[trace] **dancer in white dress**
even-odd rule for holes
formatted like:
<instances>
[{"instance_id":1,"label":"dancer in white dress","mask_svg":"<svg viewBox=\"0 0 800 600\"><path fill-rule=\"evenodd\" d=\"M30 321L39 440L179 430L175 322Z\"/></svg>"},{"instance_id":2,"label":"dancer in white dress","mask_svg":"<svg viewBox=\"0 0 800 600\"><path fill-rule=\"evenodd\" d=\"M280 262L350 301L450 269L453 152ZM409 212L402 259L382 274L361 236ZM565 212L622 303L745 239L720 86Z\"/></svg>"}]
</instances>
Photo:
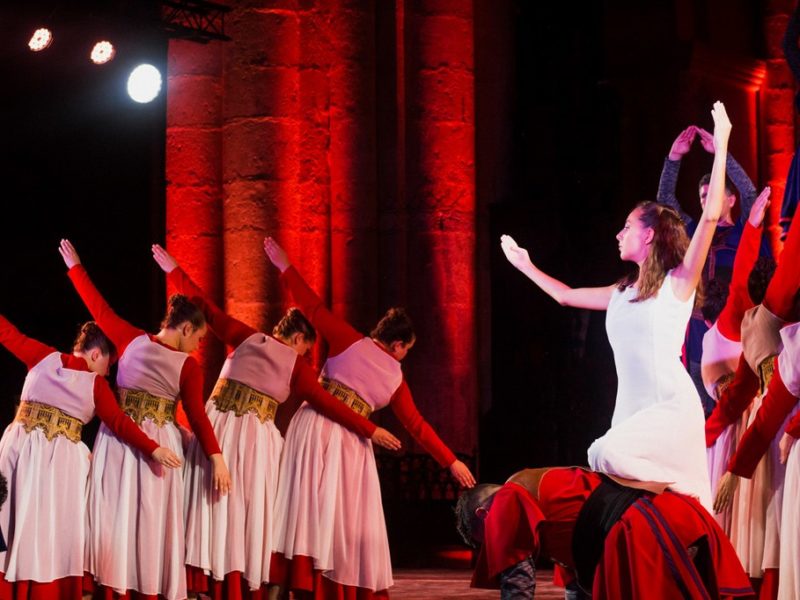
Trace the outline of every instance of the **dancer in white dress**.
<instances>
[{"instance_id":1,"label":"dancer in white dress","mask_svg":"<svg viewBox=\"0 0 800 600\"><path fill-rule=\"evenodd\" d=\"M589 448L589 464L593 470L631 479L667 483L676 491L697 497L704 506L711 508L710 487L705 457L704 415L693 384L679 360L686 325L691 313L695 293L721 211L724 198L725 163L731 126L723 104L718 101L713 108L715 153L709 190L700 220L691 241L686 237L679 215L671 209L651 202L641 203L630 213L617 237L622 260L636 262L639 270L617 284L596 288L572 288L544 273L532 264L526 251L509 236L502 236L501 245L509 261L544 291L562 305L607 311L607 330L614 353L619 382L615 409L610 430Z\"/></svg>"}]
</instances>

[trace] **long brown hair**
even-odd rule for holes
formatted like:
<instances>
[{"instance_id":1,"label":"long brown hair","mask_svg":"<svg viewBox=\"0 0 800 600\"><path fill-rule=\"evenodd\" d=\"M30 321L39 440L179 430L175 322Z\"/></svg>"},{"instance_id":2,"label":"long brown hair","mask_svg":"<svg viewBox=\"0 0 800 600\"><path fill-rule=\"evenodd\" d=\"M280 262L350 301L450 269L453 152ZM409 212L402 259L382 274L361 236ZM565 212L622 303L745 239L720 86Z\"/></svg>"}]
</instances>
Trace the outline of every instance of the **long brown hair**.
<instances>
[{"instance_id":1,"label":"long brown hair","mask_svg":"<svg viewBox=\"0 0 800 600\"><path fill-rule=\"evenodd\" d=\"M640 302L656 296L668 272L679 265L683 260L689 244L689 240L683 223L678 213L670 207L650 201L644 201L635 206L640 210L639 219L644 226L653 229L654 233L650 251L641 266L642 275L637 295L631 302ZM639 270L637 269L619 281L618 288L621 291L635 283L639 278Z\"/></svg>"}]
</instances>

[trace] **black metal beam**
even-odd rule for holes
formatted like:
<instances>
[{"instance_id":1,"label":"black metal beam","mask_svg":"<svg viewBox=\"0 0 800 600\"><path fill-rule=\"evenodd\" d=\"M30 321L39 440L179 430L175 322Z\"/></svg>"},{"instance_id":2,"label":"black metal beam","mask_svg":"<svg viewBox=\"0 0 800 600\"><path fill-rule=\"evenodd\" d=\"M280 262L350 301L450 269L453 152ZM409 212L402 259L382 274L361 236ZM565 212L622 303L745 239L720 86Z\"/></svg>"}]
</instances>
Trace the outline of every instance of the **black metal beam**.
<instances>
[{"instance_id":1,"label":"black metal beam","mask_svg":"<svg viewBox=\"0 0 800 600\"><path fill-rule=\"evenodd\" d=\"M204 0L161 0L161 19L163 28L170 37L203 43L207 43L213 40L229 41L232 39L224 33L224 15L232 9L228 6Z\"/></svg>"}]
</instances>

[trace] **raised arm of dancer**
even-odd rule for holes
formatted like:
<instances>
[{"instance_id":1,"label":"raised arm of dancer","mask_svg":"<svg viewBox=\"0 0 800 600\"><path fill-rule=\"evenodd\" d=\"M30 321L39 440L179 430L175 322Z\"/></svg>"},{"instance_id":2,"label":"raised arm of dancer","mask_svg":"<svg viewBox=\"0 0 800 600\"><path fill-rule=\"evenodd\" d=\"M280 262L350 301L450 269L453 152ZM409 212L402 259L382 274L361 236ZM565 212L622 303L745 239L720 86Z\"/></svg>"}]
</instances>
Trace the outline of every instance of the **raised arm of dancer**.
<instances>
[{"instance_id":1,"label":"raised arm of dancer","mask_svg":"<svg viewBox=\"0 0 800 600\"><path fill-rule=\"evenodd\" d=\"M404 427L421 446L443 467L448 467L453 477L464 487L471 487L475 485L475 478L467 466L455 456L453 452L445 445L433 429L420 414L413 400L409 387L404 380L394 394L390 402L391 408Z\"/></svg>"},{"instance_id":2,"label":"raised arm of dancer","mask_svg":"<svg viewBox=\"0 0 800 600\"><path fill-rule=\"evenodd\" d=\"M539 269L531 262L527 250L519 246L511 236L501 235L501 247L508 261L547 294L563 306L600 310L607 310L615 286L583 288L572 288L560 281L548 275Z\"/></svg>"},{"instance_id":3,"label":"raised arm of dancer","mask_svg":"<svg viewBox=\"0 0 800 600\"><path fill-rule=\"evenodd\" d=\"M178 264L176 260L160 245L154 244L152 248L153 258L167 275L167 280L174 285L178 292L187 296L204 314L207 323L212 332L224 343L235 348L258 331L227 314L212 302L202 289L198 286L192 280Z\"/></svg>"},{"instance_id":4,"label":"raised arm of dancer","mask_svg":"<svg viewBox=\"0 0 800 600\"><path fill-rule=\"evenodd\" d=\"M728 153L726 164L726 171L728 179L732 182L739 191L741 212L740 219L744 222L751 210L758 193L752 181L745 171L732 155ZM698 127L697 132L700 138L701 144L706 151L711 154L715 154L715 149L713 136L710 132Z\"/></svg>"},{"instance_id":5,"label":"raised arm of dancer","mask_svg":"<svg viewBox=\"0 0 800 600\"><path fill-rule=\"evenodd\" d=\"M300 397L307 402L318 412L360 436L371 440L378 445L391 450L398 450L402 447L400 441L393 435L352 410L323 389L318 382L315 371L306 363L302 359L298 359L295 364L291 384L292 394Z\"/></svg>"},{"instance_id":6,"label":"raised arm of dancer","mask_svg":"<svg viewBox=\"0 0 800 600\"><path fill-rule=\"evenodd\" d=\"M203 375L199 365L192 356L188 356L181 372L179 384L180 388L180 395L190 427L196 436L203 451L209 459L212 465L212 480L214 489L223 495L227 494L231 488L231 477L220 450L214 431L204 407L203 392Z\"/></svg>"},{"instance_id":7,"label":"raised arm of dancer","mask_svg":"<svg viewBox=\"0 0 800 600\"><path fill-rule=\"evenodd\" d=\"M28 337L23 334L11 323L7 320L4 316L0 315L0 343L25 364L29 370L43 359L57 350L32 338Z\"/></svg>"},{"instance_id":8,"label":"raised arm of dancer","mask_svg":"<svg viewBox=\"0 0 800 600\"><path fill-rule=\"evenodd\" d=\"M741 325L744 313L754 305L748 290L748 281L749 275L758 258L763 229L762 224L769 204L770 188L766 186L753 204L740 241L735 256L731 281L729 285L729 294L725 305L718 318L718 328L721 334L730 340L739 341L741 337Z\"/></svg>"},{"instance_id":9,"label":"raised arm of dancer","mask_svg":"<svg viewBox=\"0 0 800 600\"><path fill-rule=\"evenodd\" d=\"M707 448L713 446L719 436L728 426L738 421L757 393L759 388L759 378L751 369L741 354L733 380L721 396L712 413L706 421L705 426Z\"/></svg>"},{"instance_id":10,"label":"raised arm of dancer","mask_svg":"<svg viewBox=\"0 0 800 600\"><path fill-rule=\"evenodd\" d=\"M169 448L161 447L141 430L130 417L122 411L107 381L98 375L95 379L94 396L96 414L116 436L162 465L169 468L176 468L182 465L181 459Z\"/></svg>"},{"instance_id":11,"label":"raised arm of dancer","mask_svg":"<svg viewBox=\"0 0 800 600\"><path fill-rule=\"evenodd\" d=\"M336 356L353 344L364 337L347 322L333 314L323 303L321 299L310 287L295 268L291 264L286 253L273 238L267 237L264 241L264 250L269 259L281 272L281 280L289 289L294 301L298 303L300 309L329 345L329 356Z\"/></svg>"},{"instance_id":12,"label":"raised arm of dancer","mask_svg":"<svg viewBox=\"0 0 800 600\"><path fill-rule=\"evenodd\" d=\"M695 125L690 125L677 136L664 163L659 183L656 200L657 202L671 207L679 214L684 223L689 223L692 219L681 207L675 195L678 176L682 158L690 149L696 135L696 129Z\"/></svg>"},{"instance_id":13,"label":"raised arm of dancer","mask_svg":"<svg viewBox=\"0 0 800 600\"><path fill-rule=\"evenodd\" d=\"M114 344L120 357L131 341L146 332L135 327L120 317L114 312L94 285L83 266L75 249L69 240L61 239L59 251L68 269L68 275L80 297L98 325Z\"/></svg>"},{"instance_id":14,"label":"raised arm of dancer","mask_svg":"<svg viewBox=\"0 0 800 600\"><path fill-rule=\"evenodd\" d=\"M673 292L678 299L685 301L689 299L699 283L702 272L722 210L725 199L725 169L727 157L727 149L731 128L731 124L724 106L721 102L716 102L711 112L715 123L714 132L715 153L706 203L694 234L690 242L682 263L672 271L671 279Z\"/></svg>"}]
</instances>

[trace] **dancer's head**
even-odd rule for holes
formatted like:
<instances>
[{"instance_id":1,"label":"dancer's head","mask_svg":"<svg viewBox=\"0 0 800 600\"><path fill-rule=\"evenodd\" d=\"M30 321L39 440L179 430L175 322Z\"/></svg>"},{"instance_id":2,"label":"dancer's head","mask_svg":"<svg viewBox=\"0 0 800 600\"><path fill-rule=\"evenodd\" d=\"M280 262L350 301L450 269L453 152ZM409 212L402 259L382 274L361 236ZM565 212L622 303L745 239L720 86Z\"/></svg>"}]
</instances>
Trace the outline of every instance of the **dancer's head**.
<instances>
[{"instance_id":1,"label":"dancer's head","mask_svg":"<svg viewBox=\"0 0 800 600\"><path fill-rule=\"evenodd\" d=\"M638 265L640 274L634 273L619 282L622 290L639 279L639 288L636 301L645 300L655 295L660 287L668 271L678 266L682 261L690 242L682 221L677 212L671 208L658 203L646 201L637 205L627 218L624 227L616 236L619 242L620 256L623 260L634 262Z\"/></svg>"},{"instance_id":2,"label":"dancer's head","mask_svg":"<svg viewBox=\"0 0 800 600\"><path fill-rule=\"evenodd\" d=\"M731 222L731 210L736 202L735 188L730 180L726 176L725 183L725 199L720 216L720 222ZM701 178L698 185L698 191L701 208L705 209L711 175L709 172Z\"/></svg>"},{"instance_id":3,"label":"dancer's head","mask_svg":"<svg viewBox=\"0 0 800 600\"><path fill-rule=\"evenodd\" d=\"M455 509L457 530L466 544L473 547L477 547L484 542L484 521L491 508L495 495L502 486L495 484L480 484L463 492L459 498Z\"/></svg>"},{"instance_id":4,"label":"dancer's head","mask_svg":"<svg viewBox=\"0 0 800 600\"><path fill-rule=\"evenodd\" d=\"M765 296L768 285L771 280L776 268L776 264L774 258L763 256L759 256L748 277L748 290L750 297L754 304L761 304Z\"/></svg>"},{"instance_id":5,"label":"dancer's head","mask_svg":"<svg viewBox=\"0 0 800 600\"><path fill-rule=\"evenodd\" d=\"M317 335L313 326L297 307L291 307L273 329L272 335L294 349L300 356L304 356L315 344Z\"/></svg>"},{"instance_id":6,"label":"dancer's head","mask_svg":"<svg viewBox=\"0 0 800 600\"><path fill-rule=\"evenodd\" d=\"M402 360L415 343L416 337L411 320L404 309L399 307L390 308L369 335L382 346L398 361Z\"/></svg>"},{"instance_id":7,"label":"dancer's head","mask_svg":"<svg viewBox=\"0 0 800 600\"><path fill-rule=\"evenodd\" d=\"M725 305L729 294L729 282L717 277L708 281L705 287L704 301L701 307L701 311L705 320L709 323L713 324L717 320Z\"/></svg>"},{"instance_id":8,"label":"dancer's head","mask_svg":"<svg viewBox=\"0 0 800 600\"><path fill-rule=\"evenodd\" d=\"M115 356L115 349L114 345L94 321L88 321L82 325L73 344L73 355L84 358L90 370L102 376L107 375L109 367Z\"/></svg>"},{"instance_id":9,"label":"dancer's head","mask_svg":"<svg viewBox=\"0 0 800 600\"><path fill-rule=\"evenodd\" d=\"M169 298L166 314L161 324L162 329L173 331L178 334L176 338L177 342L176 348L180 351L190 353L198 348L207 331L206 321L202 311L183 294L174 294Z\"/></svg>"}]
</instances>

